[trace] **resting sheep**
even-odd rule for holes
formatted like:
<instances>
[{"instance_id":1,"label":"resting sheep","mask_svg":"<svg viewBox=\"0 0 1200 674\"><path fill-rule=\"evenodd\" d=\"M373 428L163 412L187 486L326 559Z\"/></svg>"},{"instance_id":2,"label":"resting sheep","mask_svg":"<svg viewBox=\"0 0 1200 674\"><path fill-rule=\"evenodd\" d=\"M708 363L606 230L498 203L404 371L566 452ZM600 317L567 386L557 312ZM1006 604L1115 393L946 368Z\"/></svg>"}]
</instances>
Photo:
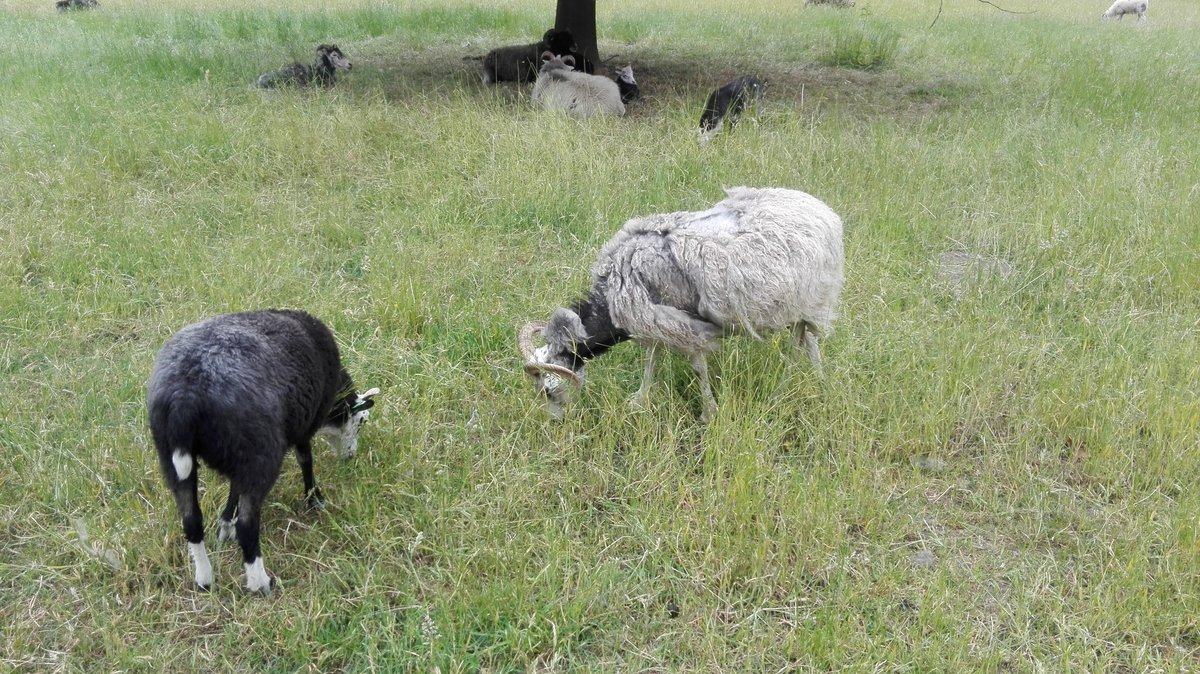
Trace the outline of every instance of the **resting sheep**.
<instances>
[{"instance_id":1,"label":"resting sheep","mask_svg":"<svg viewBox=\"0 0 1200 674\"><path fill-rule=\"evenodd\" d=\"M631 66L627 65L616 70L613 78L618 87L621 102L627 104L636 99L640 96L640 90L638 86Z\"/></svg>"},{"instance_id":2,"label":"resting sheep","mask_svg":"<svg viewBox=\"0 0 1200 674\"><path fill-rule=\"evenodd\" d=\"M624 115L625 109L617 83L606 77L574 71L575 60L571 55L555 56L548 52L542 54L543 62L531 95L533 102L543 109L560 111L575 117L590 117L596 115Z\"/></svg>"},{"instance_id":3,"label":"resting sheep","mask_svg":"<svg viewBox=\"0 0 1200 674\"><path fill-rule=\"evenodd\" d=\"M197 494L197 459L230 479L229 497L220 518L218 538L223 541L236 537L242 550L248 590L266 595L271 592L271 581L263 565L259 541L260 507L279 475L287 447L294 446L302 474L307 505L320 508L323 498L313 479L311 441L317 433L325 434L343 457L356 452L358 430L367 418L378 388L356 395L350 376L342 366L336 341L327 327L311 315L298 311L275 310L221 315L183 328L167 342L156 357L148 387L148 409L150 426L163 477L174 495L194 565L196 585L207 590L214 576L204 545L203 519Z\"/></svg>"},{"instance_id":4,"label":"resting sheep","mask_svg":"<svg viewBox=\"0 0 1200 674\"><path fill-rule=\"evenodd\" d=\"M316 84L325 87L332 87L335 82L335 70L350 70L353 66L337 46L332 44L322 44L317 47L315 61L311 66L296 62L263 74L256 80L255 85L260 88L273 88L286 85L301 86Z\"/></svg>"},{"instance_id":5,"label":"resting sheep","mask_svg":"<svg viewBox=\"0 0 1200 674\"><path fill-rule=\"evenodd\" d=\"M644 404L651 385L656 353L662 346L688 356L698 376L703 400L702 421L711 419L717 408L708 380L706 355L717 348L722 337L732 331L743 331L757 338L759 331L793 327L797 346L803 345L815 369L820 373L819 335L830 334L843 281L842 219L816 197L794 190L738 187L727 190L727 197L706 211L670 213L632 219L601 249L592 272L592 284L586 299L554 312L548 323L534 322L522 327L518 340L526 369L539 393L546 396L551 415L560 419L569 400L569 386L582 387L585 363L625 340L634 339L648 348L643 380L633 403ZM541 332L546 344L538 347L533 340Z\"/></svg>"},{"instance_id":6,"label":"resting sheep","mask_svg":"<svg viewBox=\"0 0 1200 674\"><path fill-rule=\"evenodd\" d=\"M94 9L98 7L98 0L58 0L55 4L56 10L60 12L65 12L73 10L86 9Z\"/></svg>"},{"instance_id":7,"label":"resting sheep","mask_svg":"<svg viewBox=\"0 0 1200 674\"><path fill-rule=\"evenodd\" d=\"M1102 16L1104 18L1113 18L1122 19L1125 14L1133 14L1137 16L1137 21L1142 22L1147 18L1145 16L1148 9L1148 0L1116 0Z\"/></svg>"},{"instance_id":8,"label":"resting sheep","mask_svg":"<svg viewBox=\"0 0 1200 674\"><path fill-rule=\"evenodd\" d=\"M549 29L543 36L542 40L536 43L498 48L491 51L483 57L482 82L486 84L504 81L527 82L536 79L541 62L541 55L547 51L556 56L571 54L576 50L576 43L570 31L565 29Z\"/></svg>"},{"instance_id":9,"label":"resting sheep","mask_svg":"<svg viewBox=\"0 0 1200 674\"><path fill-rule=\"evenodd\" d=\"M755 76L747 75L728 82L708 95L700 120L700 142L705 143L719 132L727 119L731 128L736 125L748 99L756 102L761 101L765 84Z\"/></svg>"}]
</instances>

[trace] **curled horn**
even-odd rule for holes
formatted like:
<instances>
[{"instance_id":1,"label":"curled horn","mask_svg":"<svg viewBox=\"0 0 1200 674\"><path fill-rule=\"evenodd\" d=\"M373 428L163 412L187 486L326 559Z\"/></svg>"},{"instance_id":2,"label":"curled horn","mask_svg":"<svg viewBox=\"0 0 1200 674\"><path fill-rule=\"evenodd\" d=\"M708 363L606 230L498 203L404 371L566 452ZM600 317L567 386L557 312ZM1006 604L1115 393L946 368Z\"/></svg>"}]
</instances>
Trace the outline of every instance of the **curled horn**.
<instances>
[{"instance_id":1,"label":"curled horn","mask_svg":"<svg viewBox=\"0 0 1200 674\"><path fill-rule=\"evenodd\" d=\"M545 330L546 323L541 321L535 321L527 324L521 328L518 338L518 347L521 355L525 360L524 369L526 373L535 376L543 373L556 375L568 381L577 388L582 387L582 380L577 373L569 368L554 364L538 362L534 356L534 338Z\"/></svg>"}]
</instances>

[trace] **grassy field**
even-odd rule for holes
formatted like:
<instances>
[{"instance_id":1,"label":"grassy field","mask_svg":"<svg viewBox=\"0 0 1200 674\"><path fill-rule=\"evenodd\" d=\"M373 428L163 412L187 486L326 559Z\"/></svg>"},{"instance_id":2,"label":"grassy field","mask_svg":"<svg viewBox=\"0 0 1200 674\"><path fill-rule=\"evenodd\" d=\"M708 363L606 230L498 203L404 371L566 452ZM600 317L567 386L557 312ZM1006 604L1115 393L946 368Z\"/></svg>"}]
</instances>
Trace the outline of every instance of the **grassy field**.
<instances>
[{"instance_id":1,"label":"grassy field","mask_svg":"<svg viewBox=\"0 0 1200 674\"><path fill-rule=\"evenodd\" d=\"M102 0L100 11L56 15L50 2L0 1L0 408L0 671L806 672L1200 672L1200 56L1200 5L1182 0L1153 2L1148 25L1098 21L1107 2L1009 0L1010 14L971 0L934 1L860 0L855 10L806 9L799 0L598 2L602 54L633 65L644 95L625 118L580 122L532 110L526 89L480 86L471 56L542 33L554 3ZM698 392L686 360L668 358L648 411L628 409L641 374L641 349L627 344L589 366L589 384L563 424L550 423L520 371L514 330L583 294L597 248L630 216L705 207L739 185L798 187L827 201L846 221L847 277L838 329L824 344L824 385L781 334L763 342L733 337L712 363L719 415L700 426ZM264 559L278 586L269 599L246 595L237 546L215 544L215 519L227 487L201 472L216 588L195 592L176 508L158 473L144 415L144 387L155 352L178 327L215 313L272 306L306 308L332 325L359 386L384 388L355 460L342 462L320 446L315 468L330 508L305 512L298 468L290 459L263 513ZM694 125L708 89L743 71L765 75L771 87L758 116L703 147ZM248 87L255 77L331 40L356 64L334 91L261 93ZM824 65L832 49L861 35L895 41L889 65L869 72Z\"/></svg>"}]
</instances>

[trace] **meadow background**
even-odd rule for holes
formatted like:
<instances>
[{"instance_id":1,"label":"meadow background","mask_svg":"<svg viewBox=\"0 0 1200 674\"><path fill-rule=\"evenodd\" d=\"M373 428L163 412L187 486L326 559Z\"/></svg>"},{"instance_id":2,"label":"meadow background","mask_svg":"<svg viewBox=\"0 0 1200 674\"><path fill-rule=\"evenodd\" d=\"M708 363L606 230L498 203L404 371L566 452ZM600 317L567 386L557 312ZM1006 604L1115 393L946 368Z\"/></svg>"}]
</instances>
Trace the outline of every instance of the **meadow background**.
<instances>
[{"instance_id":1,"label":"meadow background","mask_svg":"<svg viewBox=\"0 0 1200 674\"><path fill-rule=\"evenodd\" d=\"M471 54L537 37L553 20L553 2L103 0L99 11L57 15L51 1L0 1L0 668L19 671L812 672L1200 672L1200 258L1200 4L1155 0L1147 25L1098 21L1108 2L1007 0L1008 14L975 0L947 0L939 20L933 0L860 0L854 10L807 8L798 0L603 0L598 5L601 56L633 65L644 95L623 119L577 121L532 110L526 88L480 86ZM596 249L630 216L708 206L736 185L799 187L826 201L846 219L847 273L841 320L823 348L827 380L820 384L786 337L730 339L712 364L720 414L703 428L694 378L683 358L666 362L648 411L627 408L641 376L641 349L626 344L591 365L588 386L564 424L550 423L521 375L515 328L583 294ZM155 352L178 327L217 313L268 307L304 307L333 326L358 385L384 389L355 459L342 462L320 445L315 468L330 508L307 513L291 458L263 513L264 561L278 583L270 599L246 595L237 546L215 544L215 519L227 487L201 472L216 588L197 593L174 504L159 476L144 416L144 385ZM696 122L707 91L744 71L771 83L759 114L705 147L696 143ZM251 91L257 74L311 54L318 42L337 42L355 66L332 91ZM840 48L883 44L891 60L873 71L826 65Z\"/></svg>"}]
</instances>

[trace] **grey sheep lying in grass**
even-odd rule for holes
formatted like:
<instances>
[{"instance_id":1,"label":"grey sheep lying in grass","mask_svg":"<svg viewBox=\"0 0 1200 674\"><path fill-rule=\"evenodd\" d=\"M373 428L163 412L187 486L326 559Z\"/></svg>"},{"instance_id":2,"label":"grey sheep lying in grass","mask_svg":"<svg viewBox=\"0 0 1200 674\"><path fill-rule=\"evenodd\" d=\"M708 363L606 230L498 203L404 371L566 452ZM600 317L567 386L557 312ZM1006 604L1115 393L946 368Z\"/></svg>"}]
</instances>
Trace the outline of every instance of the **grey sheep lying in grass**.
<instances>
[{"instance_id":1,"label":"grey sheep lying in grass","mask_svg":"<svg viewBox=\"0 0 1200 674\"><path fill-rule=\"evenodd\" d=\"M573 56L555 56L546 51L543 55L543 63L531 95L533 102L543 109L560 111L572 116L587 117L598 115L610 115L621 116L625 114L625 108L618 84L610 78L574 71L575 62Z\"/></svg>"},{"instance_id":2,"label":"grey sheep lying in grass","mask_svg":"<svg viewBox=\"0 0 1200 674\"><path fill-rule=\"evenodd\" d=\"M260 508L280 473L287 447L294 446L303 479L306 501L311 508L324 504L313 477L311 439L319 433L327 435L340 454L348 457L356 452L359 427L366 421L378 388L356 395L351 377L342 366L336 341L327 327L311 315L297 311L273 310L222 315L183 328L167 342L156 357L148 385L148 410L150 427L164 479L175 497L199 587L208 590L214 577L205 547L203 520L197 493L197 462L201 460L230 481L229 497L220 518L218 540L237 538L242 551L247 590L265 595L271 593L271 580L264 567L259 540Z\"/></svg>"},{"instance_id":3,"label":"grey sheep lying in grass","mask_svg":"<svg viewBox=\"0 0 1200 674\"><path fill-rule=\"evenodd\" d=\"M711 419L717 408L708 379L707 354L719 347L721 338L732 331L758 336L760 331L791 327L798 347L802 345L817 373L821 373L818 337L831 333L843 280L842 220L829 207L811 195L794 190L739 187L727 190L727 198L702 212L678 212L631 219L601 250L592 271L592 283L586 299L554 311L548 323L532 322L521 328L518 345L537 392L546 397L551 415L560 419L570 398L569 387L582 388L586 362L631 338L648 347L642 384L633 401L644 404L652 383L656 353L663 347L688 356L700 380L704 421ZM540 332L546 344L537 347L534 340Z\"/></svg>"},{"instance_id":4,"label":"grey sheep lying in grass","mask_svg":"<svg viewBox=\"0 0 1200 674\"><path fill-rule=\"evenodd\" d=\"M99 4L97 0L58 0L55 4L56 10L60 12L65 12L73 10L88 9L93 9L98 8Z\"/></svg>"},{"instance_id":5,"label":"grey sheep lying in grass","mask_svg":"<svg viewBox=\"0 0 1200 674\"><path fill-rule=\"evenodd\" d=\"M330 88L335 82L335 74L337 70L349 71L353 66L337 46L332 44L322 44L317 47L315 61L311 66L296 62L263 74L255 81L255 86L261 88L273 88L283 86L306 86L314 84Z\"/></svg>"}]
</instances>

